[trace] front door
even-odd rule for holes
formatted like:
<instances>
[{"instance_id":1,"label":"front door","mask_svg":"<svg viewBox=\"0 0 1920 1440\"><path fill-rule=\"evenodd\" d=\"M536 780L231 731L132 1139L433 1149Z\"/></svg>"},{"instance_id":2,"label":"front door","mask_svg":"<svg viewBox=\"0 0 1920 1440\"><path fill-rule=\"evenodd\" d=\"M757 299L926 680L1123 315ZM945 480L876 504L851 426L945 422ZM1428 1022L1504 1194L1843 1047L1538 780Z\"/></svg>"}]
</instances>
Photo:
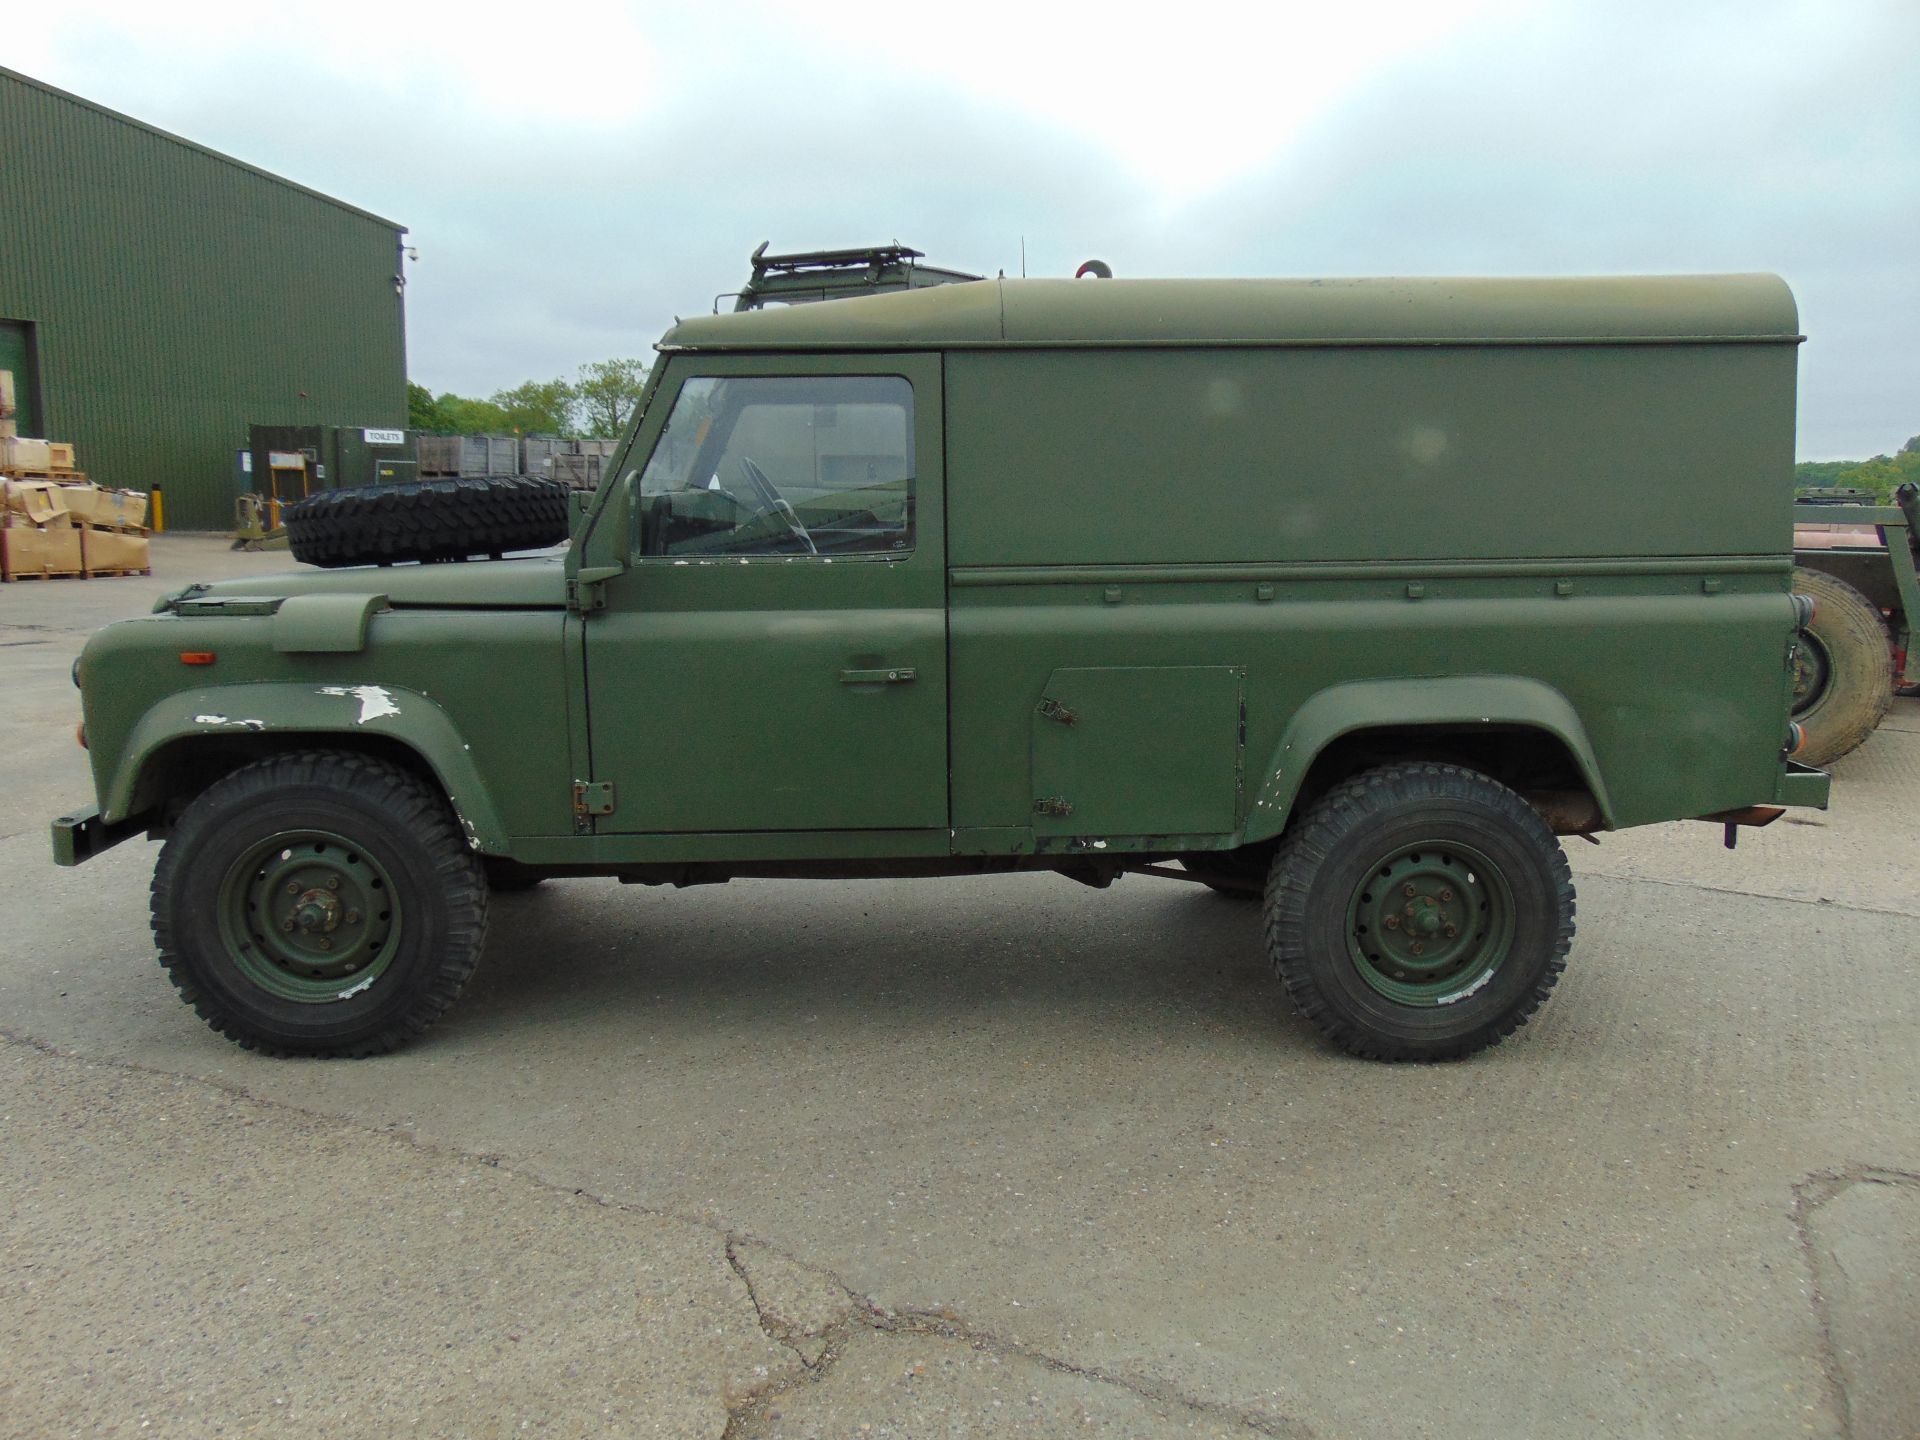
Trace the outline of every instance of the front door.
<instances>
[{"instance_id":1,"label":"front door","mask_svg":"<svg viewBox=\"0 0 1920 1440\"><path fill-rule=\"evenodd\" d=\"M607 607L585 626L593 780L614 782L614 810L595 826L603 833L944 829L948 823L946 637L940 365L938 356L685 357L672 358L623 480L630 517L628 569L606 584Z\"/></svg>"}]
</instances>

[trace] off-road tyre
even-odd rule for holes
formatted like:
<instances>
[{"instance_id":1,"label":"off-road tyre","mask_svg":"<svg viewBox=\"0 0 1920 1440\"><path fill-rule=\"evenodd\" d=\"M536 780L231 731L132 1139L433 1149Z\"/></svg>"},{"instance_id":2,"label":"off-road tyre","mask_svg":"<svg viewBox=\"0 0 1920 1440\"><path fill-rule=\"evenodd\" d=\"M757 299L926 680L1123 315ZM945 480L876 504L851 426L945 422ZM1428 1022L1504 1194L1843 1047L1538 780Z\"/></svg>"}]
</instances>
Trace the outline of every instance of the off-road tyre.
<instances>
[{"instance_id":1,"label":"off-road tyre","mask_svg":"<svg viewBox=\"0 0 1920 1440\"><path fill-rule=\"evenodd\" d=\"M1337 1045L1356 1056L1387 1061L1435 1061L1462 1058L1496 1044L1519 1028L1545 1000L1562 972L1574 932L1575 898L1566 859L1545 821L1517 793L1476 771L1438 763L1404 763L1368 770L1338 785L1311 806L1275 857L1265 893L1267 947L1277 973L1303 1014ZM1436 919L1458 932L1425 931Z\"/></svg>"},{"instance_id":2,"label":"off-road tyre","mask_svg":"<svg viewBox=\"0 0 1920 1440\"><path fill-rule=\"evenodd\" d=\"M294 503L282 513L294 558L321 567L455 560L542 548L565 540L569 532L569 489L559 482L529 476L422 480L322 491Z\"/></svg>"},{"instance_id":3,"label":"off-road tyre","mask_svg":"<svg viewBox=\"0 0 1920 1440\"><path fill-rule=\"evenodd\" d=\"M1792 591L1815 601L1816 616L1797 636L1792 717L1804 732L1804 744L1794 759L1813 766L1823 766L1851 752L1870 736L1889 710L1893 691L1893 662L1888 633L1878 609L1853 586L1822 571L1798 566L1793 569Z\"/></svg>"},{"instance_id":4,"label":"off-road tyre","mask_svg":"<svg viewBox=\"0 0 1920 1440\"><path fill-rule=\"evenodd\" d=\"M317 750L272 757L233 771L188 805L162 848L152 883L152 921L161 963L181 995L213 1029L245 1047L278 1055L365 1056L385 1053L425 1031L454 1003L475 968L485 937L488 894L484 874L444 797L422 780L387 762L351 752Z\"/></svg>"}]
</instances>

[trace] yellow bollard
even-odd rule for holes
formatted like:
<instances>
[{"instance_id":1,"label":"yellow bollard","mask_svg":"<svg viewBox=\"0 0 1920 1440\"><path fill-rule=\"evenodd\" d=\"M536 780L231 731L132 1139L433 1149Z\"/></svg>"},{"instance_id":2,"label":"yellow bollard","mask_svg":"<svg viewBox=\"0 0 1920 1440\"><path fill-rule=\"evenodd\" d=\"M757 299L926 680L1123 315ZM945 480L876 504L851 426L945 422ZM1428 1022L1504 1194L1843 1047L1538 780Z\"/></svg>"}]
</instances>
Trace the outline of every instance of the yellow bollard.
<instances>
[{"instance_id":1,"label":"yellow bollard","mask_svg":"<svg viewBox=\"0 0 1920 1440\"><path fill-rule=\"evenodd\" d=\"M156 533L164 531L164 508L162 487L156 486L151 489L150 500L150 529Z\"/></svg>"}]
</instances>

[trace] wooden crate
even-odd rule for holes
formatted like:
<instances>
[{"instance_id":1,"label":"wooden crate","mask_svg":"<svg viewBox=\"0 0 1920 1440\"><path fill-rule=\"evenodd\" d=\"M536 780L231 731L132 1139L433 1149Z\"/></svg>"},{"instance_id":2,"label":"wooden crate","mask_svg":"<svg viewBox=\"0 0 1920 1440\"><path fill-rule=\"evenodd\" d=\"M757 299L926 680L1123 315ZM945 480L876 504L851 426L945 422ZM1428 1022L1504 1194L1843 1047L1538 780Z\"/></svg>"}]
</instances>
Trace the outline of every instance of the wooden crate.
<instances>
[{"instance_id":1,"label":"wooden crate","mask_svg":"<svg viewBox=\"0 0 1920 1440\"><path fill-rule=\"evenodd\" d=\"M416 440L417 472L421 477L446 477L459 475L462 446L461 437L421 435Z\"/></svg>"},{"instance_id":2,"label":"wooden crate","mask_svg":"<svg viewBox=\"0 0 1920 1440\"><path fill-rule=\"evenodd\" d=\"M551 478L577 489L592 489L598 486L604 463L600 455L555 455L552 461Z\"/></svg>"},{"instance_id":3,"label":"wooden crate","mask_svg":"<svg viewBox=\"0 0 1920 1440\"><path fill-rule=\"evenodd\" d=\"M61 486L59 492L73 521L98 528L143 532L146 525L149 496L145 492L114 490L91 486Z\"/></svg>"},{"instance_id":4,"label":"wooden crate","mask_svg":"<svg viewBox=\"0 0 1920 1440\"><path fill-rule=\"evenodd\" d=\"M64 523L40 527L24 523L24 517L8 514L0 522L0 582L82 576L84 572L81 532Z\"/></svg>"},{"instance_id":5,"label":"wooden crate","mask_svg":"<svg viewBox=\"0 0 1920 1440\"><path fill-rule=\"evenodd\" d=\"M77 531L80 542L82 571L87 578L151 574L150 542L145 531L132 532L81 525Z\"/></svg>"},{"instance_id":6,"label":"wooden crate","mask_svg":"<svg viewBox=\"0 0 1920 1440\"><path fill-rule=\"evenodd\" d=\"M523 437L521 441L520 474L537 477L550 477L553 473L553 456L566 453L561 449L567 442L547 437Z\"/></svg>"}]
</instances>

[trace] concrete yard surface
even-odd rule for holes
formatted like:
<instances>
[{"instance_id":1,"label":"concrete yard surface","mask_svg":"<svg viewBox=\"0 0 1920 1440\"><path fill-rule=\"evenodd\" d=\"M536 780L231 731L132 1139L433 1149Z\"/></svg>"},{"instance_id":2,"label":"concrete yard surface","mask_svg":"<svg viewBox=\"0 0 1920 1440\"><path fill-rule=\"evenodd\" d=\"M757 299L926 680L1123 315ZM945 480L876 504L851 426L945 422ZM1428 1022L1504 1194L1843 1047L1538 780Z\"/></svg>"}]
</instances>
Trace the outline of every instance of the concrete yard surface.
<instances>
[{"instance_id":1,"label":"concrete yard surface","mask_svg":"<svg viewBox=\"0 0 1920 1440\"><path fill-rule=\"evenodd\" d=\"M0 591L0 720L12 758L0 808L0 1134L0 1436L96 1435L1261 1436L1410 1440L1521 1436L1824 1437L1883 1440L1920 1435L1920 990L1919 701L1900 701L1877 736L1837 766L1834 803L1721 846L1718 828L1689 822L1567 843L1579 892L1579 934L1555 998L1512 1042L1458 1065L1382 1067L1335 1054L1290 1009L1261 956L1257 907L1141 876L1099 893L1049 875L926 881L746 882L674 893L579 879L496 899L483 967L462 1002L420 1043L379 1061L288 1063L245 1053L202 1027L154 964L145 895L157 847L136 840L74 871L51 866L45 822L89 794L68 667L90 629L192 579L283 569L286 556L234 555L211 539L161 537L152 578L11 585Z\"/></svg>"}]
</instances>

